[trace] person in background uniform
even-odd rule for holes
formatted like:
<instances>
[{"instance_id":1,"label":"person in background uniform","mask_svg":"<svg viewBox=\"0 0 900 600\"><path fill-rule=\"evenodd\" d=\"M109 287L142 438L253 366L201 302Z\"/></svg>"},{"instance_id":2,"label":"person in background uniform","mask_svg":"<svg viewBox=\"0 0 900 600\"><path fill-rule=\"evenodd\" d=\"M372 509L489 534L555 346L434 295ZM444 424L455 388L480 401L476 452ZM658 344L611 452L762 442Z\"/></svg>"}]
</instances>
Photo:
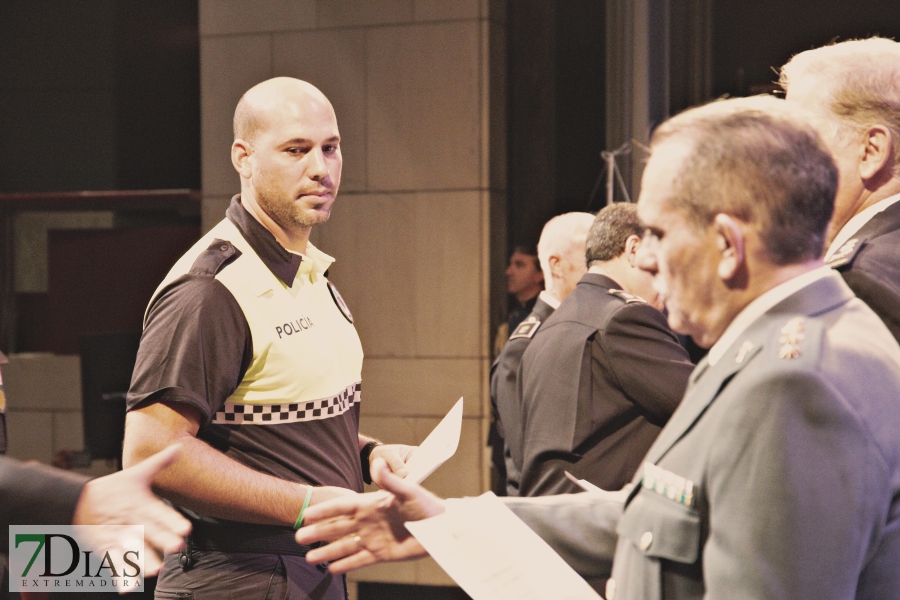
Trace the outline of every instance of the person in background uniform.
<instances>
[{"instance_id":1,"label":"person in background uniform","mask_svg":"<svg viewBox=\"0 0 900 600\"><path fill-rule=\"evenodd\" d=\"M531 313L513 332L491 369L490 382L492 412L496 425L488 442L492 449L492 460L495 473L499 475L493 488L497 495L517 495L519 476L518 470L512 462L505 439L510 438L516 446L521 435L521 426L518 416L518 400L516 396L518 370L522 355L542 322L557 308L562 300L570 293L587 269L584 259L585 242L594 217L588 213L573 212L554 217L545 224L538 245L538 256L545 279L545 288L539 295Z\"/></svg>"},{"instance_id":2,"label":"person in background uniform","mask_svg":"<svg viewBox=\"0 0 900 600\"><path fill-rule=\"evenodd\" d=\"M606 490L617 490L630 481L645 454L683 396L693 365L661 312L651 276L636 266L635 258L641 243L642 228L634 204L620 203L601 209L593 223L586 242L587 273L536 333L523 356L519 373L519 402L515 421L521 428L520 437L509 440L511 460L520 470L518 496L537 496L582 490L564 475L567 471Z\"/></svg>"},{"instance_id":3,"label":"person in background uniform","mask_svg":"<svg viewBox=\"0 0 900 600\"><path fill-rule=\"evenodd\" d=\"M900 43L881 38L844 42L800 53L781 68L781 83L787 93L786 98L814 112L821 120L820 133L836 160L840 175L834 215L829 226L826 262L839 271L849 287L881 317L896 339L900 340Z\"/></svg>"},{"instance_id":4,"label":"person in background uniform","mask_svg":"<svg viewBox=\"0 0 900 600\"><path fill-rule=\"evenodd\" d=\"M243 95L235 110L232 162L240 177L241 194L233 198L225 218L179 260L156 291L146 312L145 327L128 396L123 461L127 466L178 440L186 447L182 457L160 473L153 483L162 495L184 509L195 525L185 552L167 555L157 586L157 595L171 598L185 593L196 599L277 597L345 600L345 581L303 561L305 549L293 543L293 530L301 526L304 509L325 499L361 491L373 456L382 456L402 475L411 446L384 446L358 432L363 354L351 313L325 274L334 260L308 242L311 228L328 220L339 188L342 165L339 131L333 107L314 85L281 76L258 84Z\"/></svg>"},{"instance_id":5,"label":"person in background uniform","mask_svg":"<svg viewBox=\"0 0 900 600\"><path fill-rule=\"evenodd\" d=\"M508 305L507 321L498 327L494 340L493 356L498 357L507 343L510 333L516 330L521 322L532 312L544 287L544 278L537 255L533 247L517 246L510 257L509 264L505 273L507 279ZM494 471L492 487L500 493L505 488L506 474L503 456L503 444L502 435L498 430L495 410L492 415L487 442L492 451L491 458Z\"/></svg>"},{"instance_id":6,"label":"person in background uniform","mask_svg":"<svg viewBox=\"0 0 900 600\"><path fill-rule=\"evenodd\" d=\"M514 331L518 326L532 311L540 292L544 289L545 275L542 271L538 255L533 248L520 246L515 248L509 259L509 264L505 273L507 280L507 291L510 296L510 302L507 321L507 335Z\"/></svg>"},{"instance_id":7,"label":"person in background uniform","mask_svg":"<svg viewBox=\"0 0 900 600\"><path fill-rule=\"evenodd\" d=\"M504 502L582 574L597 576L607 571L614 546L616 550L606 600L759 598L883 600L900 596L900 346L882 322L821 259L826 229L834 204L839 172L806 112L775 97L729 99L686 111L657 127L651 140L651 155L643 175L638 212L647 228L638 259L665 300L671 326L711 349L693 373L685 398L648 453L623 506L601 494L588 493L541 498L507 498ZM428 491L392 476L379 460L373 476L393 497L371 495L335 500L309 514L311 526L297 536L298 541L336 540L308 555L338 573L376 562L423 555L423 550L400 524L452 509Z\"/></svg>"}]
</instances>

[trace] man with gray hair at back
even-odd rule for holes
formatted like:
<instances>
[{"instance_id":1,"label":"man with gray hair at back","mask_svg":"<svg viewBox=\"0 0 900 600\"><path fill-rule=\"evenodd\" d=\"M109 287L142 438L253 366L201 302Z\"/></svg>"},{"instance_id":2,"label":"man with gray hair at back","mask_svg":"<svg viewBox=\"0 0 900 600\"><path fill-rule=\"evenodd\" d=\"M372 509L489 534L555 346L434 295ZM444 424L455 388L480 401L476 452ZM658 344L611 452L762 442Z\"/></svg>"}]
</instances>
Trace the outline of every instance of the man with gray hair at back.
<instances>
[{"instance_id":1,"label":"man with gray hair at back","mask_svg":"<svg viewBox=\"0 0 900 600\"><path fill-rule=\"evenodd\" d=\"M516 394L519 367L523 353L541 324L559 305L572 290L587 269L584 257L586 237L595 217L589 213L573 212L552 217L544 226L538 245L538 256L544 276L545 289L540 294L531 313L513 332L491 369L491 398L499 440L489 438L489 445L500 444L503 465L495 465L496 472L506 473L497 495L517 495L520 475L518 468L510 456L510 447L520 447L521 425Z\"/></svg>"},{"instance_id":2,"label":"man with gray hair at back","mask_svg":"<svg viewBox=\"0 0 900 600\"><path fill-rule=\"evenodd\" d=\"M518 495L535 496L581 490L564 475L567 471L604 489L617 490L630 481L649 447L681 400L693 366L661 312L651 277L635 265L642 229L634 204L618 203L600 210L588 234L585 255L588 271L535 336L521 360L517 409L522 429L520 445L510 445L511 459L521 470Z\"/></svg>"},{"instance_id":3,"label":"man with gray hair at back","mask_svg":"<svg viewBox=\"0 0 900 600\"><path fill-rule=\"evenodd\" d=\"M793 57L781 70L781 83L787 94L787 100L797 103L819 116L820 133L836 161L840 174L834 214L829 225L825 259L829 266L838 270L851 289L875 311L888 327L896 339L900 340L900 43L882 37L862 40L852 40L803 52Z\"/></svg>"}]
</instances>

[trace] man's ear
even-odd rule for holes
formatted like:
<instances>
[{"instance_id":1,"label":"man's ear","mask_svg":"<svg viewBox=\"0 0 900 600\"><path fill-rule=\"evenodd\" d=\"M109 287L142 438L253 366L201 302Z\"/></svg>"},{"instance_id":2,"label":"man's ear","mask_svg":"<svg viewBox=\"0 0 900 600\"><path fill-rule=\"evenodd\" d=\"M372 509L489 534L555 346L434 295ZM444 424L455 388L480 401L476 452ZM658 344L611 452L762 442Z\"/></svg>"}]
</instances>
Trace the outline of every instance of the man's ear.
<instances>
[{"instance_id":1,"label":"man's ear","mask_svg":"<svg viewBox=\"0 0 900 600\"><path fill-rule=\"evenodd\" d=\"M889 129L881 125L872 125L864 134L861 160L859 164L860 176L866 182L877 178L880 179L879 175L886 172L890 176L892 175L891 162L893 151L893 145L899 140L893 140Z\"/></svg>"},{"instance_id":2,"label":"man's ear","mask_svg":"<svg viewBox=\"0 0 900 600\"><path fill-rule=\"evenodd\" d=\"M637 252L640 246L641 238L637 235L630 235L626 240L624 253L627 260L631 267L637 268L637 263L636 258Z\"/></svg>"},{"instance_id":3,"label":"man's ear","mask_svg":"<svg viewBox=\"0 0 900 600\"><path fill-rule=\"evenodd\" d=\"M252 171L250 163L250 159L252 155L252 147L249 142L239 138L234 140L231 149L231 157L233 166L242 178L249 179Z\"/></svg>"},{"instance_id":4,"label":"man's ear","mask_svg":"<svg viewBox=\"0 0 900 600\"><path fill-rule=\"evenodd\" d=\"M745 264L745 242L743 233L737 221L729 215L720 213L715 216L713 226L716 237L717 248L719 252L719 260L717 273L722 280L726 282L732 281L738 274Z\"/></svg>"},{"instance_id":5,"label":"man's ear","mask_svg":"<svg viewBox=\"0 0 900 600\"><path fill-rule=\"evenodd\" d=\"M564 274L561 266L561 260L559 256L551 254L547 260L551 276L557 279L561 278Z\"/></svg>"}]
</instances>

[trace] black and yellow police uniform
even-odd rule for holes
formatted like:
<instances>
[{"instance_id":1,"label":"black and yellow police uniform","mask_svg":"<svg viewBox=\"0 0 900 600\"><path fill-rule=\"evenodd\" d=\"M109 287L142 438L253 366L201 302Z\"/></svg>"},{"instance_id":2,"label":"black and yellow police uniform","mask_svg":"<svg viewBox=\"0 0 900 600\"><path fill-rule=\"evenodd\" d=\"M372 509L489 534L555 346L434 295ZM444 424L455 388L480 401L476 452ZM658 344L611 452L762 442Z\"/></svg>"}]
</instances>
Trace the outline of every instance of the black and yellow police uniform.
<instances>
[{"instance_id":1,"label":"black and yellow police uniform","mask_svg":"<svg viewBox=\"0 0 900 600\"><path fill-rule=\"evenodd\" d=\"M305 255L289 252L243 208L236 195L223 220L179 260L156 291L147 311L144 331L128 400L129 410L151 400L188 404L204 417L197 437L243 465L282 479L319 486L337 486L362 491L362 474L358 446L362 348L350 312L324 274L334 260L310 244ZM186 511L195 525L187 554L168 556L158 582L158 594L178 594L200 587L213 596L218 589L243 598L240 586L263 595L270 581L297 591L286 597L344 599L344 581L303 560L304 548L293 543L291 528L232 522Z\"/></svg>"}]
</instances>

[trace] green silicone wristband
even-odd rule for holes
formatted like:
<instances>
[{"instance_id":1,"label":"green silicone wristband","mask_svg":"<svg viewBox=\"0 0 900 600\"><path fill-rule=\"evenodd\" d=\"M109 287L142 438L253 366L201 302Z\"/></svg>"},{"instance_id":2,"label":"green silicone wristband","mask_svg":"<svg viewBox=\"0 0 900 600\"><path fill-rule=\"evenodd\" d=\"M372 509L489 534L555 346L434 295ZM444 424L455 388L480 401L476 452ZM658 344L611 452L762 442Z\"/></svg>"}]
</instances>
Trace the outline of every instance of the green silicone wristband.
<instances>
[{"instance_id":1,"label":"green silicone wristband","mask_svg":"<svg viewBox=\"0 0 900 600\"><path fill-rule=\"evenodd\" d=\"M313 490L312 486L307 486L307 490L305 498L302 506L294 525L295 530L299 529L302 525L305 510L306 510L309 505L311 498Z\"/></svg>"}]
</instances>

